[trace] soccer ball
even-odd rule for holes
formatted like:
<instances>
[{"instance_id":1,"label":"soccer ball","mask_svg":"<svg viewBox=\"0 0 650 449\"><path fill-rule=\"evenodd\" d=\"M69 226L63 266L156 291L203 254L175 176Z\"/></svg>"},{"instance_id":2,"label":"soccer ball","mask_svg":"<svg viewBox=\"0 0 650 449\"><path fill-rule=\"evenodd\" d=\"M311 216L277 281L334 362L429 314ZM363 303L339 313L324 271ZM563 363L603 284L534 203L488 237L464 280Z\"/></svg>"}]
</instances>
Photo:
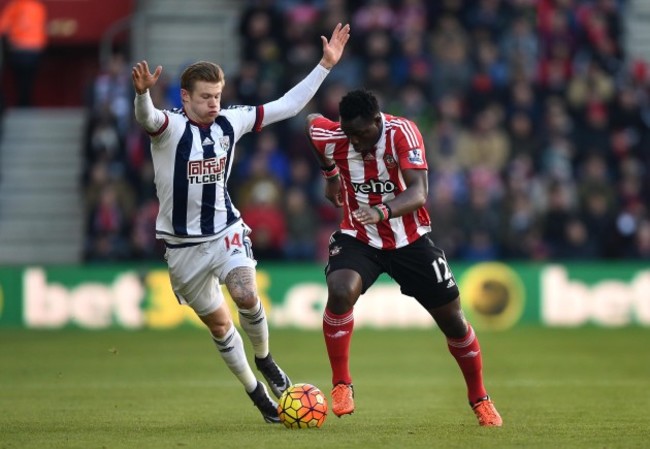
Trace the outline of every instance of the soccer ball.
<instances>
[{"instance_id":1,"label":"soccer ball","mask_svg":"<svg viewBox=\"0 0 650 449\"><path fill-rule=\"evenodd\" d=\"M290 386L280 397L278 403L278 411L280 420L287 428L294 429L301 429L314 427L318 428L322 426L326 418L328 407L326 399L322 392L316 386L305 383L298 383Z\"/></svg>"}]
</instances>

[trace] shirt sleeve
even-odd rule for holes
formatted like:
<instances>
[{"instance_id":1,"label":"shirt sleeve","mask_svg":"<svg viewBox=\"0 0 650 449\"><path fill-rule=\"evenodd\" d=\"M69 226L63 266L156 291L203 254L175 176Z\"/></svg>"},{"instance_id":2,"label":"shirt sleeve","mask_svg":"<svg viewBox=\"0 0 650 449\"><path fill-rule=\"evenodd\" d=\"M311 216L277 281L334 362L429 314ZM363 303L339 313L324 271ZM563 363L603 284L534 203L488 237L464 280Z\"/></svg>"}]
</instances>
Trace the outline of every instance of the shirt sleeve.
<instances>
[{"instance_id":1,"label":"shirt sleeve","mask_svg":"<svg viewBox=\"0 0 650 449\"><path fill-rule=\"evenodd\" d=\"M226 117L233 128L235 139L237 142L241 136L253 130L259 132L261 120L262 108L261 106L256 107L243 105L236 105L223 109L219 114Z\"/></svg>"},{"instance_id":2,"label":"shirt sleeve","mask_svg":"<svg viewBox=\"0 0 650 449\"><path fill-rule=\"evenodd\" d=\"M422 136L416 125L410 120L403 119L397 129L395 135L395 144L399 161L399 165L401 169L414 169L425 170L428 168L425 155L425 148Z\"/></svg>"},{"instance_id":3,"label":"shirt sleeve","mask_svg":"<svg viewBox=\"0 0 650 449\"><path fill-rule=\"evenodd\" d=\"M155 108L150 96L149 91L136 96L134 102L135 116L138 123L144 128L146 132L152 136L160 135L167 127L168 123L168 116L162 111Z\"/></svg>"},{"instance_id":4,"label":"shirt sleeve","mask_svg":"<svg viewBox=\"0 0 650 449\"><path fill-rule=\"evenodd\" d=\"M309 128L309 137L317 151L322 154L325 154L326 145L331 141L331 131L337 128L338 124L322 116L320 116L313 120Z\"/></svg>"},{"instance_id":5,"label":"shirt sleeve","mask_svg":"<svg viewBox=\"0 0 650 449\"><path fill-rule=\"evenodd\" d=\"M263 116L261 126L265 126L297 115L307 104L311 100L326 77L329 73L329 70L318 64L306 77L281 97L281 98L263 105Z\"/></svg>"}]
</instances>

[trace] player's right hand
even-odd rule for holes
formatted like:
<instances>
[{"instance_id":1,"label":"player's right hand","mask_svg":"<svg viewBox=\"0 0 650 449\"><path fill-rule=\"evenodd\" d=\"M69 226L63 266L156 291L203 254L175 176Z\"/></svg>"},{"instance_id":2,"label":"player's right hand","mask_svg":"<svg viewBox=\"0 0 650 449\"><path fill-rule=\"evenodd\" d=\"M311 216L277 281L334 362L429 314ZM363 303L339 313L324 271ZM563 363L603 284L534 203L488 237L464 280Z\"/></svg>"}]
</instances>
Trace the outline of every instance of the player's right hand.
<instances>
[{"instance_id":1,"label":"player's right hand","mask_svg":"<svg viewBox=\"0 0 650 449\"><path fill-rule=\"evenodd\" d=\"M155 85L162 71L162 66L157 66L153 74L150 72L148 64L146 60L136 63L132 70L132 78L135 91L139 94L143 94L150 88Z\"/></svg>"}]
</instances>

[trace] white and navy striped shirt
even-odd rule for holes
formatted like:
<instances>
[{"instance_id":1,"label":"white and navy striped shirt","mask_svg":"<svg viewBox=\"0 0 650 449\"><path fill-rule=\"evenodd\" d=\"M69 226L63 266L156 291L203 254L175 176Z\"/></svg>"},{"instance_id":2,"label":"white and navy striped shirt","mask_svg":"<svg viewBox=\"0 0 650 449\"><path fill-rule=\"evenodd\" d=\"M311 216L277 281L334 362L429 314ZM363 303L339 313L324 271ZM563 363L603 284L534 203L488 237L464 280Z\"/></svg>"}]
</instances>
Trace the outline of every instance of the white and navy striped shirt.
<instances>
[{"instance_id":1,"label":"white and navy striped shirt","mask_svg":"<svg viewBox=\"0 0 650 449\"><path fill-rule=\"evenodd\" d=\"M223 110L211 126L205 126L192 122L181 110L165 111L166 120L161 129L152 135L152 155L155 172L155 180L160 206L156 224L156 236L172 243L183 241L200 241L212 239L230 226L240 221L240 213L233 204L227 188L227 182L230 175L235 154L236 142L246 133L261 127L262 107L241 106Z\"/></svg>"},{"instance_id":2,"label":"white and navy striped shirt","mask_svg":"<svg viewBox=\"0 0 650 449\"><path fill-rule=\"evenodd\" d=\"M297 115L312 98L329 71L318 64L311 73L279 99L261 106L239 106L221 110L219 115L211 125L201 125L190 120L182 110L164 111L155 109L148 93L135 96L136 119L151 136L151 149L155 174L155 183L160 206L156 224L156 236L170 244L180 244L207 241L217 238L229 227L242 223L239 212L232 202L227 186L234 159L236 144L243 135L251 131L258 131L264 126Z\"/></svg>"}]
</instances>

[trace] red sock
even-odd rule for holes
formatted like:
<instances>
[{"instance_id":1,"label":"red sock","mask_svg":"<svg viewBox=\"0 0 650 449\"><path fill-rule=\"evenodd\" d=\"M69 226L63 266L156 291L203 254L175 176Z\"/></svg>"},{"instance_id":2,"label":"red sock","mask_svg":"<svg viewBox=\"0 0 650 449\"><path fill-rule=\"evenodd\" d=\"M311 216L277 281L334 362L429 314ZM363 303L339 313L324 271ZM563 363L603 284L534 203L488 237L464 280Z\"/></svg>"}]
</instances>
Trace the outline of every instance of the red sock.
<instances>
[{"instance_id":1,"label":"red sock","mask_svg":"<svg viewBox=\"0 0 650 449\"><path fill-rule=\"evenodd\" d=\"M326 308L323 318L323 331L324 337L332 372L332 384L344 383L349 384L353 382L349 371L349 352L354 323L353 310L341 315L337 315L332 313Z\"/></svg>"},{"instance_id":2,"label":"red sock","mask_svg":"<svg viewBox=\"0 0 650 449\"><path fill-rule=\"evenodd\" d=\"M482 360L479 342L471 326L468 323L468 331L465 337L457 339L447 338L448 347L450 352L456 360L464 376L468 391L468 399L473 404L479 399L488 396L483 384L482 371Z\"/></svg>"}]
</instances>

